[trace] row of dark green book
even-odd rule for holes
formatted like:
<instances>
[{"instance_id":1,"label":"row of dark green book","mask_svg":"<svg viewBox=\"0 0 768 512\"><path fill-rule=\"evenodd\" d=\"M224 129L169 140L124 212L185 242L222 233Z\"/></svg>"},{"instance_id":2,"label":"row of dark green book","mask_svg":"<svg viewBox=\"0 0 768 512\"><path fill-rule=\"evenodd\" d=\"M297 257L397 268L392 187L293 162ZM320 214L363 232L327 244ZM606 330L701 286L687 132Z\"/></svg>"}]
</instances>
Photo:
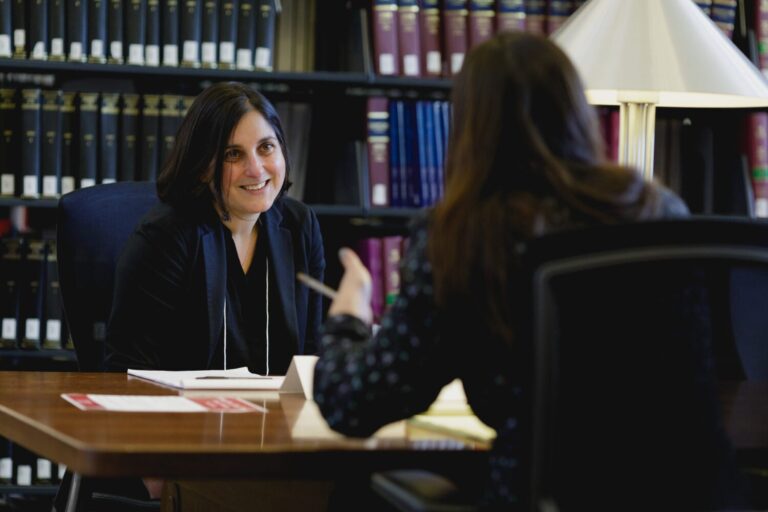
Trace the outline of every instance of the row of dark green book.
<instances>
[{"instance_id":1,"label":"row of dark green book","mask_svg":"<svg viewBox=\"0 0 768 512\"><path fill-rule=\"evenodd\" d=\"M14 89L2 88L0 96L0 195L10 197L53 198L73 190L101 183L136 180L154 180L162 161L173 146L177 129L194 97L175 95L150 95L43 90L36 88Z\"/></svg>"},{"instance_id":2,"label":"row of dark green book","mask_svg":"<svg viewBox=\"0 0 768 512\"><path fill-rule=\"evenodd\" d=\"M56 248L56 241L9 236L0 239L0 311L2 326L0 334L0 349L60 349L66 347L68 337L64 328L62 303L57 269Z\"/></svg>"},{"instance_id":3,"label":"row of dark green book","mask_svg":"<svg viewBox=\"0 0 768 512\"><path fill-rule=\"evenodd\" d=\"M112 63L158 66L216 67L271 71L274 65L277 0L238 0L234 1L188 0L34 0L0 0L0 57L8 57L79 62Z\"/></svg>"},{"instance_id":4,"label":"row of dark green book","mask_svg":"<svg viewBox=\"0 0 768 512\"><path fill-rule=\"evenodd\" d=\"M19 486L48 485L60 482L64 475L66 468L63 464L57 464L27 449L0 436L0 486Z\"/></svg>"}]
</instances>

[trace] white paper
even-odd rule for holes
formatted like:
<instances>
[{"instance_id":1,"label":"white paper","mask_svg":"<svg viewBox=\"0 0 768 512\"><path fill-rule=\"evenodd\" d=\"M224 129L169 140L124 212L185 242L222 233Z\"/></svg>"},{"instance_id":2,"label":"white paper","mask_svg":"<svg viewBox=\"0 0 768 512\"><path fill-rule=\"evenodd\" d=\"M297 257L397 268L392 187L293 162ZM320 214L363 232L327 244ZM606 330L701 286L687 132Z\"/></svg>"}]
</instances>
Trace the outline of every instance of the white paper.
<instances>
[{"instance_id":1,"label":"white paper","mask_svg":"<svg viewBox=\"0 0 768 512\"><path fill-rule=\"evenodd\" d=\"M246 366L234 369L219 370L175 371L141 370L128 369L128 375L145 379L152 382L179 389L244 389L279 390L284 380L284 376L262 376L250 372Z\"/></svg>"},{"instance_id":2,"label":"white paper","mask_svg":"<svg viewBox=\"0 0 768 512\"><path fill-rule=\"evenodd\" d=\"M67 393L60 395L63 399L82 410L89 411L140 412L268 412L265 408L238 398L226 397L207 397L193 398L171 395L114 395Z\"/></svg>"}]
</instances>

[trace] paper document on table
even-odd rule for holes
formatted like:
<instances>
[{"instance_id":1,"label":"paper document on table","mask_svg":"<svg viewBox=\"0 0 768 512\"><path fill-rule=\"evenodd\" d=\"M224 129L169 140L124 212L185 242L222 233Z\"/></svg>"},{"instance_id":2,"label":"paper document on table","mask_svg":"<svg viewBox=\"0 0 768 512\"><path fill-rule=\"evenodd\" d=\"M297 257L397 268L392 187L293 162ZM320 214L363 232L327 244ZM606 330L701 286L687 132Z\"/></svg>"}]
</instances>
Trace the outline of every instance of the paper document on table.
<instances>
[{"instance_id":1,"label":"paper document on table","mask_svg":"<svg viewBox=\"0 0 768 512\"><path fill-rule=\"evenodd\" d=\"M469 407L461 380L456 379L444 387L426 413L432 415L440 415L445 414L449 415L464 414L472 414L471 408Z\"/></svg>"},{"instance_id":2,"label":"paper document on table","mask_svg":"<svg viewBox=\"0 0 768 512\"><path fill-rule=\"evenodd\" d=\"M317 360L317 356L294 356L289 367L287 375L283 376L264 376L252 373L245 367L223 370L168 371L156 370L139 370L131 369L127 371L128 375L144 379L154 383L182 390L271 390L283 393L302 393L307 398L311 398L314 366Z\"/></svg>"},{"instance_id":3,"label":"paper document on table","mask_svg":"<svg viewBox=\"0 0 768 512\"><path fill-rule=\"evenodd\" d=\"M142 412L266 412L266 409L242 399L229 397L220 397L192 398L170 395L166 396L148 395L111 395L99 394L68 393L60 395L64 399L81 410L90 411Z\"/></svg>"}]
</instances>

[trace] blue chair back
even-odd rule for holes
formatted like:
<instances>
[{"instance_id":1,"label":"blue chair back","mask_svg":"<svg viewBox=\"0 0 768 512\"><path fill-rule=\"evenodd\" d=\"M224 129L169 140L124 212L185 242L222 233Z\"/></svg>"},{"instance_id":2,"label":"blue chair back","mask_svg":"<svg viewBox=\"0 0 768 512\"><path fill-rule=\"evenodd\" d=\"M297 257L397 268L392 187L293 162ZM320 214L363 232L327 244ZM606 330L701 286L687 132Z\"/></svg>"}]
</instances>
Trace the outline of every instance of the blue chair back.
<instances>
[{"instance_id":1,"label":"blue chair back","mask_svg":"<svg viewBox=\"0 0 768 512\"><path fill-rule=\"evenodd\" d=\"M145 213L158 202L155 182L119 182L80 189L62 196L59 201L57 216L57 239L59 274L65 319L76 351L80 371L103 371L104 365L106 327L111 308L115 267L125 242Z\"/></svg>"}]
</instances>

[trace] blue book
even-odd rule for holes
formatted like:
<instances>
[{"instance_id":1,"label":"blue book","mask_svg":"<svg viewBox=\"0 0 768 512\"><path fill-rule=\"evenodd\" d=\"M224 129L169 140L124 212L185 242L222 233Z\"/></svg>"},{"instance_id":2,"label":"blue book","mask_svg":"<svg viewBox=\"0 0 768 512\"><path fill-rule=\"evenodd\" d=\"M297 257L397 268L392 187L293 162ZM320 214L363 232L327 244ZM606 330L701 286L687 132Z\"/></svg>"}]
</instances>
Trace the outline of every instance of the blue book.
<instances>
[{"instance_id":1,"label":"blue book","mask_svg":"<svg viewBox=\"0 0 768 512\"><path fill-rule=\"evenodd\" d=\"M403 151L404 142L401 136L401 129L403 118L403 109L402 100L394 100L389 102L390 123L389 127L390 137L390 186L391 202L390 206L395 207L403 207L403 196L401 193L401 179L400 181L401 167L401 155Z\"/></svg>"},{"instance_id":2,"label":"blue book","mask_svg":"<svg viewBox=\"0 0 768 512\"><path fill-rule=\"evenodd\" d=\"M442 131L444 144L443 147L443 152L447 151L448 144L451 137L451 127L450 123L451 115L451 109L449 100L440 102ZM443 197L444 193L445 179L445 168L443 164L441 167L441 172L438 179L439 193L440 197Z\"/></svg>"},{"instance_id":3,"label":"blue book","mask_svg":"<svg viewBox=\"0 0 768 512\"><path fill-rule=\"evenodd\" d=\"M405 163L402 167L405 175L401 174L401 180L404 178L407 199L404 206L411 207L419 207L422 205L421 200L421 186L419 164L419 139L416 101L408 101L403 103L405 104Z\"/></svg>"},{"instance_id":4,"label":"blue book","mask_svg":"<svg viewBox=\"0 0 768 512\"><path fill-rule=\"evenodd\" d=\"M436 156L435 131L433 113L432 107L433 101L422 101L422 107L425 130L425 148L426 176L426 182L425 205L432 205L439 199L438 195L436 171Z\"/></svg>"}]
</instances>

